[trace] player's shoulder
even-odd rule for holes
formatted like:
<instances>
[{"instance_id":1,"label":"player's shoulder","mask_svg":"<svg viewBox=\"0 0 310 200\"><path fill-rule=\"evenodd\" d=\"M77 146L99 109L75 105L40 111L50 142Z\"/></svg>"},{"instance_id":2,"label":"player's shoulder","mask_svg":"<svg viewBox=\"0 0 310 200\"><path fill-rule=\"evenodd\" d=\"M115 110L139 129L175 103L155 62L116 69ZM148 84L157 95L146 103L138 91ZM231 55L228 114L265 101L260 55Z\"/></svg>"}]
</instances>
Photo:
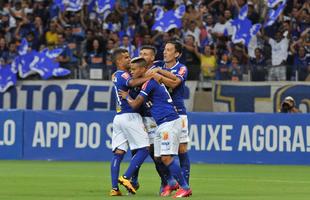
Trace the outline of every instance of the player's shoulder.
<instances>
[{"instance_id":1,"label":"player's shoulder","mask_svg":"<svg viewBox=\"0 0 310 200\"><path fill-rule=\"evenodd\" d=\"M165 62L161 60L157 60L153 62L153 64L152 68L158 68L156 67L162 68L165 64Z\"/></svg>"},{"instance_id":2,"label":"player's shoulder","mask_svg":"<svg viewBox=\"0 0 310 200\"><path fill-rule=\"evenodd\" d=\"M129 72L121 70L119 70L115 72L112 76L120 78L121 77L127 80L128 79L132 76L129 74Z\"/></svg>"},{"instance_id":3,"label":"player's shoulder","mask_svg":"<svg viewBox=\"0 0 310 200\"><path fill-rule=\"evenodd\" d=\"M188 68L182 63L177 63L176 68L178 74L182 76L183 76L188 72Z\"/></svg>"},{"instance_id":4,"label":"player's shoulder","mask_svg":"<svg viewBox=\"0 0 310 200\"><path fill-rule=\"evenodd\" d=\"M158 85L158 82L152 78L153 79L151 79L147 81L143 84L141 89L144 90L148 87L154 87L157 83Z\"/></svg>"},{"instance_id":5,"label":"player's shoulder","mask_svg":"<svg viewBox=\"0 0 310 200\"><path fill-rule=\"evenodd\" d=\"M187 71L187 66L184 64L179 62L176 64L176 68L181 69L186 69Z\"/></svg>"}]
</instances>

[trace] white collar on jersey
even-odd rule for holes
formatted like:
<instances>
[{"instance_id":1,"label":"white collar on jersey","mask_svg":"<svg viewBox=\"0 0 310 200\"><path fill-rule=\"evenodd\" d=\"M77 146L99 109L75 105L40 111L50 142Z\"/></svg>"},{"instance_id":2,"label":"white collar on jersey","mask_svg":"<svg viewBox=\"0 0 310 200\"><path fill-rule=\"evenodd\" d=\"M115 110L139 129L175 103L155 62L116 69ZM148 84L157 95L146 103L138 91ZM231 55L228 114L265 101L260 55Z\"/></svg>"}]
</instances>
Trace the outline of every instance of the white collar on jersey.
<instances>
[{"instance_id":1,"label":"white collar on jersey","mask_svg":"<svg viewBox=\"0 0 310 200\"><path fill-rule=\"evenodd\" d=\"M175 68L179 63L179 62L178 60L174 66L169 69L171 69ZM169 67L166 67L166 64L164 65L166 69L167 68Z\"/></svg>"}]
</instances>

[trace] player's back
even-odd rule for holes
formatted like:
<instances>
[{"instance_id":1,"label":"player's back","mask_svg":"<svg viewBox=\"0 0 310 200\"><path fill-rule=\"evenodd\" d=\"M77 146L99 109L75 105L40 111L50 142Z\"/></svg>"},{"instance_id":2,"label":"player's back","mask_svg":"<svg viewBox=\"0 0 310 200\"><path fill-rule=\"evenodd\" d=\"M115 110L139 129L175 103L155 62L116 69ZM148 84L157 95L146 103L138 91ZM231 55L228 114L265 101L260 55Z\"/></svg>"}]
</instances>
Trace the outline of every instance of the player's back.
<instances>
[{"instance_id":1,"label":"player's back","mask_svg":"<svg viewBox=\"0 0 310 200\"><path fill-rule=\"evenodd\" d=\"M178 114L186 114L186 109L184 104L184 100L185 82L187 78L188 72L188 71L187 67L183 64L178 62L171 68L168 68L164 66L163 69L169 71L174 74L181 80L181 84L175 88L174 89L170 88L169 87L169 92L171 95L172 100L173 98L173 102L177 109Z\"/></svg>"},{"instance_id":2,"label":"player's back","mask_svg":"<svg viewBox=\"0 0 310 200\"><path fill-rule=\"evenodd\" d=\"M166 88L163 84L160 84L153 79L152 79L148 81L142 86L142 90L140 91L140 95L144 95L147 99L146 104L150 107L150 111L152 116L155 120L157 124L158 125L159 125L165 122L174 120L178 118L178 115L173 104L173 102Z\"/></svg>"},{"instance_id":3,"label":"player's back","mask_svg":"<svg viewBox=\"0 0 310 200\"><path fill-rule=\"evenodd\" d=\"M130 89L128 85L130 80L132 79L130 74L128 72L121 70L117 70L112 76L112 80L114 84L114 89L116 94L117 104L117 109L116 107L117 114L128 113L136 113L137 111L131 108L127 101L119 97L118 92L120 90L126 91L130 90L129 91L130 96L134 98L138 95L139 91L133 90L135 89Z\"/></svg>"}]
</instances>

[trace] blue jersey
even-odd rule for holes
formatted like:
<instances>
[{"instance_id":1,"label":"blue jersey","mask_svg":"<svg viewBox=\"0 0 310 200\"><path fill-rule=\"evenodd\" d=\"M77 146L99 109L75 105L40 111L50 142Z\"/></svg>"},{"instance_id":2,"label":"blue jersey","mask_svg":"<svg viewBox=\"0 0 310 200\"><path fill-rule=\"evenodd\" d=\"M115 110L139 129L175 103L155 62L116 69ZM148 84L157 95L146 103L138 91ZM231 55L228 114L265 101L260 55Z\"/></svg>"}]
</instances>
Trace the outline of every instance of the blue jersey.
<instances>
[{"instance_id":1,"label":"blue jersey","mask_svg":"<svg viewBox=\"0 0 310 200\"><path fill-rule=\"evenodd\" d=\"M178 62L171 68L168 68L164 66L162 69L166 70L172 73L178 77L181 81L181 84L175 88L174 89L170 88L169 89L170 94L172 98L173 102L176 107L178 114L183 115L187 114L186 113L186 109L184 103L184 99L185 83L188 74L188 70L186 66Z\"/></svg>"},{"instance_id":2,"label":"blue jersey","mask_svg":"<svg viewBox=\"0 0 310 200\"><path fill-rule=\"evenodd\" d=\"M152 117L149 106L148 106L150 102L149 103L147 99L142 107L140 113L142 117ZM149 70L156 68L159 68L157 67L161 68L164 64L164 62L162 61L154 61L152 66L148 68L150 69Z\"/></svg>"},{"instance_id":3,"label":"blue jersey","mask_svg":"<svg viewBox=\"0 0 310 200\"><path fill-rule=\"evenodd\" d=\"M119 90L128 91L129 89L129 95L133 98L135 98L139 93L139 89L138 91L133 88L134 89L130 89L128 85L130 80L132 79L131 75L127 72L126 71L118 70L112 76L112 80L114 84L114 89L116 93L117 103L117 109L116 107L117 114L128 113L136 113L137 111L132 109L131 107L128 103L126 99L125 100L118 96L118 92Z\"/></svg>"},{"instance_id":4,"label":"blue jersey","mask_svg":"<svg viewBox=\"0 0 310 200\"><path fill-rule=\"evenodd\" d=\"M152 116L155 120L157 124L157 125L174 120L178 118L178 115L172 102L172 100L166 88L163 84L159 84L158 82L153 79L150 79L150 80L144 83L141 90L139 95L143 96L145 100L147 105L150 109L151 114Z\"/></svg>"}]
</instances>

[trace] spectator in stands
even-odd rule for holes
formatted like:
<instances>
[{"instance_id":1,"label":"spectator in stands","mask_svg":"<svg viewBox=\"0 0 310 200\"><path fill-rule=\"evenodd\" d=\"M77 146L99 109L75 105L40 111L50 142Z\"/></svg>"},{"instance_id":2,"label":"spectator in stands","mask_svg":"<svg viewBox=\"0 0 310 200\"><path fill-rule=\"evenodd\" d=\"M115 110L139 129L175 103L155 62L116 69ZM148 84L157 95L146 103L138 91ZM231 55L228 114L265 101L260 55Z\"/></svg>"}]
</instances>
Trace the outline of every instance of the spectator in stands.
<instances>
[{"instance_id":1,"label":"spectator in stands","mask_svg":"<svg viewBox=\"0 0 310 200\"><path fill-rule=\"evenodd\" d=\"M215 75L217 64L217 60L215 52L216 52L213 45L212 46L208 45L205 45L203 54L200 53L196 47L195 51L196 55L200 58L201 64L202 80L207 80L207 81L215 79Z\"/></svg>"},{"instance_id":2,"label":"spectator in stands","mask_svg":"<svg viewBox=\"0 0 310 200\"><path fill-rule=\"evenodd\" d=\"M206 41L205 41L201 44L205 44L206 42L211 44L212 42L213 44L212 32L213 34L214 24L213 17L212 15L208 15L206 20L206 24L205 27L207 31L208 35L207 36Z\"/></svg>"},{"instance_id":3,"label":"spectator in stands","mask_svg":"<svg viewBox=\"0 0 310 200\"><path fill-rule=\"evenodd\" d=\"M219 61L218 66L216 70L216 80L231 80L231 75L230 70L231 72L230 65L229 54L226 50L221 56L221 59Z\"/></svg>"},{"instance_id":4,"label":"spectator in stands","mask_svg":"<svg viewBox=\"0 0 310 200\"><path fill-rule=\"evenodd\" d=\"M214 37L217 38L224 36L224 32L226 27L225 23L226 25L226 20L223 14L222 13L219 17L219 20L215 25L213 29L213 33L212 31Z\"/></svg>"},{"instance_id":5,"label":"spectator in stands","mask_svg":"<svg viewBox=\"0 0 310 200\"><path fill-rule=\"evenodd\" d=\"M293 71L292 75L291 80L305 81L305 79L309 76L310 72L310 56L306 54L306 51L304 47L300 47L298 50L298 53L294 55L294 60Z\"/></svg>"},{"instance_id":6,"label":"spectator in stands","mask_svg":"<svg viewBox=\"0 0 310 200\"><path fill-rule=\"evenodd\" d=\"M132 57L134 56L135 49L136 49L134 45L132 43L131 45L130 37L128 35L124 35L122 39L122 42L120 48L126 49L128 52L131 58Z\"/></svg>"},{"instance_id":7,"label":"spectator in stands","mask_svg":"<svg viewBox=\"0 0 310 200\"><path fill-rule=\"evenodd\" d=\"M58 56L56 60L57 60L62 68L65 68L70 69L72 75L74 73L74 69L71 69L69 65L70 59L70 57L72 53L68 46L67 42L65 40L65 34L63 33L58 33L58 40L57 38L58 43L57 43L56 47L61 48L63 49L62 53ZM70 74L67 78L73 78Z\"/></svg>"},{"instance_id":8,"label":"spectator in stands","mask_svg":"<svg viewBox=\"0 0 310 200\"><path fill-rule=\"evenodd\" d=\"M188 75L187 80L199 80L200 76L200 71L201 73L200 66L200 61L199 57L195 52L195 51L197 44L193 35L187 35L184 42L183 47L182 54L180 60L181 63L185 63L185 64L188 68L189 72Z\"/></svg>"},{"instance_id":9,"label":"spectator in stands","mask_svg":"<svg viewBox=\"0 0 310 200\"><path fill-rule=\"evenodd\" d=\"M186 32L184 34L186 38L189 35L193 36L198 46L200 46L200 34L201 32L199 28L196 23L196 21L190 21L189 26Z\"/></svg>"},{"instance_id":10,"label":"spectator in stands","mask_svg":"<svg viewBox=\"0 0 310 200\"><path fill-rule=\"evenodd\" d=\"M255 51L255 58L250 58L250 62L251 80L254 81L265 81L266 79L267 74L266 63L265 59L262 53L262 50L258 48L256 48Z\"/></svg>"},{"instance_id":11,"label":"spectator in stands","mask_svg":"<svg viewBox=\"0 0 310 200\"><path fill-rule=\"evenodd\" d=\"M116 71L116 67L113 65L112 58L113 51L115 50L115 45L113 40L111 39L110 38L107 42L106 53L106 59L105 57L106 62L106 66L109 72L109 76L110 76Z\"/></svg>"},{"instance_id":12,"label":"spectator in stands","mask_svg":"<svg viewBox=\"0 0 310 200\"><path fill-rule=\"evenodd\" d=\"M230 71L231 69L231 80L234 81L242 81L243 79L243 66L239 64L239 62L238 57L233 55L232 57Z\"/></svg>"},{"instance_id":13,"label":"spectator in stands","mask_svg":"<svg viewBox=\"0 0 310 200\"><path fill-rule=\"evenodd\" d=\"M255 24L259 22L259 16L254 7L254 3L250 1L248 1L248 16L247 14L248 19L250 19L253 25L254 24Z\"/></svg>"},{"instance_id":14,"label":"spectator in stands","mask_svg":"<svg viewBox=\"0 0 310 200\"><path fill-rule=\"evenodd\" d=\"M89 78L91 79L95 79L108 80L109 76L109 72L105 64L106 53L105 49L105 45L101 37L95 37L89 41L87 51L84 57L83 62L83 66L88 68L89 72Z\"/></svg>"},{"instance_id":15,"label":"spectator in stands","mask_svg":"<svg viewBox=\"0 0 310 200\"><path fill-rule=\"evenodd\" d=\"M286 63L288 55L288 51L289 39L287 38L288 34L287 31L284 35L281 31L277 31L275 35L275 39L270 38L266 36L265 37L266 41L267 40L271 47L272 53L271 58L272 62L272 66L269 67L268 72L268 80L271 81L285 81L286 79Z\"/></svg>"},{"instance_id":16,"label":"spectator in stands","mask_svg":"<svg viewBox=\"0 0 310 200\"><path fill-rule=\"evenodd\" d=\"M0 40L0 58L5 58L7 53L8 53L8 50L6 41L4 37L1 37ZM4 62L4 59L3 60Z\"/></svg>"},{"instance_id":17,"label":"spectator in stands","mask_svg":"<svg viewBox=\"0 0 310 200\"><path fill-rule=\"evenodd\" d=\"M55 45L59 43L58 39L57 28L58 24L56 20L52 20L49 24L49 26L48 30L45 35L45 39L46 43L49 48L53 48Z\"/></svg>"},{"instance_id":18,"label":"spectator in stands","mask_svg":"<svg viewBox=\"0 0 310 200\"><path fill-rule=\"evenodd\" d=\"M16 58L14 57L18 56L16 43L15 41L11 41L9 44L9 50L5 57L3 57L3 58L6 64L7 63L12 63L12 61Z\"/></svg>"}]
</instances>

